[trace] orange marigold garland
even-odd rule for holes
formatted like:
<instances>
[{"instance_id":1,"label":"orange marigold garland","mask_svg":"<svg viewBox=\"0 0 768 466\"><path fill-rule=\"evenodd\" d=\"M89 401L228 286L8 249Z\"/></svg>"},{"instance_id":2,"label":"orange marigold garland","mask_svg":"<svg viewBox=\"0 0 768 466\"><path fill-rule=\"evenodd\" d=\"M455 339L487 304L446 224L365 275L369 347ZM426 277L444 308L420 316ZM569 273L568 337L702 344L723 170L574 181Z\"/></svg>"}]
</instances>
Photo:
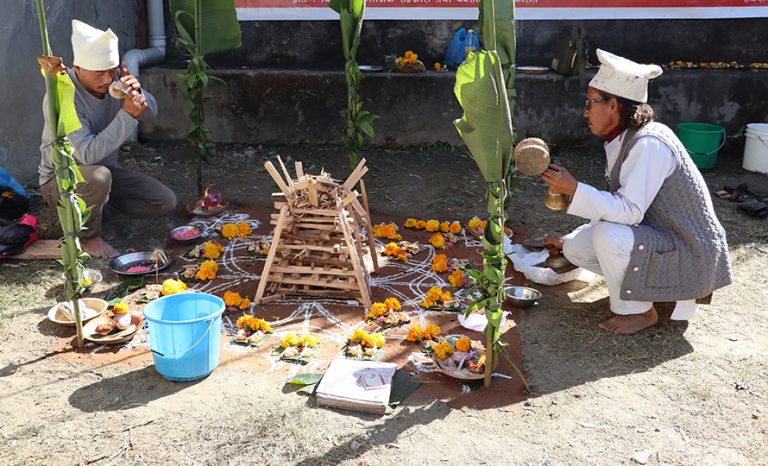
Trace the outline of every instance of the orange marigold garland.
<instances>
[{"instance_id":1,"label":"orange marigold garland","mask_svg":"<svg viewBox=\"0 0 768 466\"><path fill-rule=\"evenodd\" d=\"M398 234L398 227L393 223L381 223L373 227L373 236L379 238L391 239L396 240L402 240L402 236Z\"/></svg>"},{"instance_id":2,"label":"orange marigold garland","mask_svg":"<svg viewBox=\"0 0 768 466\"><path fill-rule=\"evenodd\" d=\"M195 278L202 281L211 280L217 279L216 278L218 270L218 266L215 261L208 260L203 262L200 266L200 268L197 272Z\"/></svg>"}]
</instances>

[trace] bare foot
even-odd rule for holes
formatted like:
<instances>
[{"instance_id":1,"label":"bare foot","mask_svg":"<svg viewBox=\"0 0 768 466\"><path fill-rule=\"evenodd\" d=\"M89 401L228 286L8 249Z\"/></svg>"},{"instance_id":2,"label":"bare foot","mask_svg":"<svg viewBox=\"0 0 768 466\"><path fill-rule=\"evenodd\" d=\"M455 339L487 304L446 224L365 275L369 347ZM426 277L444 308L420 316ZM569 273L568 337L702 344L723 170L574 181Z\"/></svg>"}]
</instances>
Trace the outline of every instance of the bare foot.
<instances>
[{"instance_id":1,"label":"bare foot","mask_svg":"<svg viewBox=\"0 0 768 466\"><path fill-rule=\"evenodd\" d=\"M658 315L654 306L648 311L642 314L626 315L617 315L605 321L598 324L598 327L612 333L626 335L631 335L650 327L654 325L658 322Z\"/></svg>"},{"instance_id":2,"label":"bare foot","mask_svg":"<svg viewBox=\"0 0 768 466\"><path fill-rule=\"evenodd\" d=\"M96 236L96 237L83 241L82 244L83 249L92 257L107 258L113 258L118 256L120 253L109 244L100 236Z\"/></svg>"}]
</instances>

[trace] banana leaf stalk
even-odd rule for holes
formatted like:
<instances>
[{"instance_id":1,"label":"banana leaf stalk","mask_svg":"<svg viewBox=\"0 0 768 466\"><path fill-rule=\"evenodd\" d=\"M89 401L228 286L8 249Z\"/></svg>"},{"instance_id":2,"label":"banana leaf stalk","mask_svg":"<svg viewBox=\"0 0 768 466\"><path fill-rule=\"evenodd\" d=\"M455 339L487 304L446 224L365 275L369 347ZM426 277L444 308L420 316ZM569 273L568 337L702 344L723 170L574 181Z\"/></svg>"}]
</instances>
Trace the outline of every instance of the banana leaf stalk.
<instances>
[{"instance_id":1,"label":"banana leaf stalk","mask_svg":"<svg viewBox=\"0 0 768 466\"><path fill-rule=\"evenodd\" d=\"M179 34L176 45L186 51L191 57L187 68L178 75L183 83L185 97L193 104L190 113L190 125L186 137L195 149L196 188L198 196L203 194L202 165L215 153L213 145L207 141L210 130L205 124L205 102L210 98L205 92L211 80L224 81L214 76L208 75L209 66L205 60L205 54L229 50L241 46L241 33L233 0L169 0L169 9Z\"/></svg>"},{"instance_id":2,"label":"banana leaf stalk","mask_svg":"<svg viewBox=\"0 0 768 466\"><path fill-rule=\"evenodd\" d=\"M78 300L84 289L82 279L83 267L90 257L82 250L77 234L81 232L90 212L81 197L75 193L77 186L85 182L74 159L72 149L65 136L81 127L74 108L74 86L67 73L67 68L63 66L61 58L53 57L48 37L43 1L37 0L37 6L42 45L42 55L38 57L38 63L45 79L47 107L45 111L45 116L54 141L51 146L53 166L59 193L57 212L64 236L61 242L62 265L64 269L66 296L68 301L72 302L77 334L77 345L82 348L83 342L82 316Z\"/></svg>"},{"instance_id":3,"label":"banana leaf stalk","mask_svg":"<svg viewBox=\"0 0 768 466\"><path fill-rule=\"evenodd\" d=\"M490 386L492 373L498 362L500 353L505 351L504 344L500 339L500 328L503 311L501 306L505 298L504 289L504 279L506 268L506 258L503 252L503 246L505 215L504 202L508 194L505 181L511 164L513 140L512 114L500 58L496 50L495 1L483 1L486 50L470 53L457 72L455 94L465 114L454 123L488 185L486 195L488 218L483 235L483 271L469 271L481 296L467 309L467 314L483 308L488 322L484 332L486 339L486 361L484 383L486 387ZM514 362L510 360L513 366L527 388L527 382Z\"/></svg>"},{"instance_id":4,"label":"banana leaf stalk","mask_svg":"<svg viewBox=\"0 0 768 466\"><path fill-rule=\"evenodd\" d=\"M347 108L341 112L342 116L346 121L346 126L342 139L342 143L347 153L348 163L350 172L359 164L359 153L366 139L371 140L375 138L373 123L379 116L363 109L363 103L359 94L359 89L363 76L356 61L356 56L360 43L366 0L330 0L329 7L339 14L340 20L343 53L345 58L345 79L347 87Z\"/></svg>"}]
</instances>

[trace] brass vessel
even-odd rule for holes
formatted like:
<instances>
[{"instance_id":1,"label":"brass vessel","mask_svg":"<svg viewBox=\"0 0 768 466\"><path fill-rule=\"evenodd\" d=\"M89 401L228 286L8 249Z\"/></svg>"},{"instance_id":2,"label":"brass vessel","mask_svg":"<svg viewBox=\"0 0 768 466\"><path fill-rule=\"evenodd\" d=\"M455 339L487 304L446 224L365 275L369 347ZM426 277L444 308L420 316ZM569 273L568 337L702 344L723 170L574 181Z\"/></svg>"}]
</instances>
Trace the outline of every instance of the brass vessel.
<instances>
[{"instance_id":1,"label":"brass vessel","mask_svg":"<svg viewBox=\"0 0 768 466\"><path fill-rule=\"evenodd\" d=\"M548 145L542 140L538 138L526 138L519 142L514 151L516 171L528 176L537 176L542 174L548 167L550 163L550 153ZM549 188L544 201L547 208L556 211L561 211L566 210L568 206L568 202L564 194L554 192Z\"/></svg>"}]
</instances>

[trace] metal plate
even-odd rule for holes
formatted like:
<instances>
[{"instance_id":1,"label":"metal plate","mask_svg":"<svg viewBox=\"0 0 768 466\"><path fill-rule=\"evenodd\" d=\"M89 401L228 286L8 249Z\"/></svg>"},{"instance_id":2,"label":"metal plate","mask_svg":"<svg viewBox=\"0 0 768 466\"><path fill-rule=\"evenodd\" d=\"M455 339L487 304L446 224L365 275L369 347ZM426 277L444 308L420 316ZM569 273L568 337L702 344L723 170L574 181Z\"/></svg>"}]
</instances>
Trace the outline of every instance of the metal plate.
<instances>
[{"instance_id":1,"label":"metal plate","mask_svg":"<svg viewBox=\"0 0 768 466\"><path fill-rule=\"evenodd\" d=\"M173 240L180 242L190 242L196 240L202 236L202 231L200 228L193 225L184 225L174 228L170 233L170 235ZM177 237L177 235L181 235L190 232L195 233L187 237Z\"/></svg>"},{"instance_id":2,"label":"metal plate","mask_svg":"<svg viewBox=\"0 0 768 466\"><path fill-rule=\"evenodd\" d=\"M114 272L120 275L133 276L137 276L149 274L155 272L155 262L152 256L152 252L138 252L126 254L114 259L110 263L110 269ZM136 265L146 265L150 267L150 270L143 272L127 272L126 269ZM164 269L172 263L172 259L168 258L167 262L159 262L157 269L159 271Z\"/></svg>"}]
</instances>

